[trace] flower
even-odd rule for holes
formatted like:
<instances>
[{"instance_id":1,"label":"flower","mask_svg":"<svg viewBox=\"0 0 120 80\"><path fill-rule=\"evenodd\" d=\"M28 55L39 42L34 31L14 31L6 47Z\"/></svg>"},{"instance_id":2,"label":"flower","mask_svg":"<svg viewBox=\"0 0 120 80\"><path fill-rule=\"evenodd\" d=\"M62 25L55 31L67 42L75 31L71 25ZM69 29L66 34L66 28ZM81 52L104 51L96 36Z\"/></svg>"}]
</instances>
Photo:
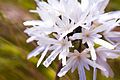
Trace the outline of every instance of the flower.
<instances>
[{"instance_id":1,"label":"flower","mask_svg":"<svg viewBox=\"0 0 120 80\"><path fill-rule=\"evenodd\" d=\"M101 45L106 48L110 49L114 49L115 46L114 46L108 42L102 39L101 40L102 35L98 33L105 31L103 30L107 30L107 28L106 28L102 30L100 30L100 27L103 26L107 26L104 24L102 25L97 27L92 26L95 24L93 24L89 26L91 28L89 29L82 29L82 33L76 33L72 35L74 36L70 37L72 40L78 39L82 39L82 43L84 44L87 43L90 49L92 58L94 60L96 60L96 55L94 47L94 43Z\"/></svg>"},{"instance_id":2,"label":"flower","mask_svg":"<svg viewBox=\"0 0 120 80\"><path fill-rule=\"evenodd\" d=\"M27 42L37 41L36 42L38 46L38 47L31 52L28 56L28 59L32 57L36 57L37 55L41 54L41 56L38 61L37 66L38 67L43 60L47 54L49 55L43 63L44 66L47 67L55 60L58 55L59 55L59 61L61 58L63 68L62 68L58 74L59 77L62 77L64 75L71 69L72 73L76 68L78 68L78 72L80 79L81 80L85 80L86 78L84 69L85 67L88 71L90 66L94 68L93 80L97 79L96 78L96 68L100 69L103 75L104 74L106 77L114 75L111 73L113 73L107 62L107 58L111 58L113 59L119 57L118 53L117 55L116 53L120 52L120 45L119 47L120 41L120 32L114 31L114 28L116 28L116 26L120 26L120 11L116 11L105 13L105 9L109 1L110 0L80 0L80 2L77 0L47 0L47 2L43 1L35 0L38 6L35 10L30 10L30 12L38 13L41 19L39 20L33 20L24 22L23 24L27 26L33 26L28 28L24 31L24 32L28 34L29 38L28 37ZM76 44L73 43L78 43L76 47Z\"/></svg>"},{"instance_id":3,"label":"flower","mask_svg":"<svg viewBox=\"0 0 120 80\"><path fill-rule=\"evenodd\" d=\"M37 36L36 37L36 38L40 38L41 39L37 42L39 46L28 55L28 59L34 56L36 56L40 53L42 52L41 57L38 61L37 66L38 67L45 56L47 54L48 50L52 51L49 57L43 62L44 66L48 67L51 63L57 56L59 53L59 59L60 59L64 60L62 61L63 65L66 65L66 57L69 52L69 48L72 47L72 44L70 40L69 42L67 36L66 38L59 41L59 40L47 37Z\"/></svg>"},{"instance_id":4,"label":"flower","mask_svg":"<svg viewBox=\"0 0 120 80\"><path fill-rule=\"evenodd\" d=\"M58 74L59 77L61 77L67 73L69 69L70 70L71 68L71 72L74 72L75 69L78 68L79 79L82 80L86 80L85 72L84 68L87 68L85 69L90 70L89 66L96 67L104 71L106 70L101 66L95 63L93 63L95 62L88 59L89 57L89 53L88 55L89 50L87 49L86 49L84 50L80 53L76 50L74 50L74 53L71 53L67 56L69 56L69 59L67 61L67 65L62 68Z\"/></svg>"},{"instance_id":5,"label":"flower","mask_svg":"<svg viewBox=\"0 0 120 80\"><path fill-rule=\"evenodd\" d=\"M51 46L51 50L53 50L50 55L44 62L43 64L47 67L51 64L51 63L57 56L59 53L59 59L62 59L62 64L65 65L66 65L66 58L69 52L69 48L72 47L72 44L70 40L69 42L67 36L66 38L60 41L58 41L54 44Z\"/></svg>"},{"instance_id":6,"label":"flower","mask_svg":"<svg viewBox=\"0 0 120 80\"><path fill-rule=\"evenodd\" d=\"M80 25L83 26L89 27L87 28L89 29L85 28L82 29L82 33L78 33L72 34L74 35L70 38L73 40L78 39L82 39L83 45L86 41L91 51L91 56L93 60L96 60L96 55L94 47L94 43L98 44L110 49L114 49L114 46L109 42L110 40L106 37L108 37L106 34L105 36L106 31L109 36L111 29L112 30L114 28L116 27L114 26L119 26L119 20L117 21L115 20L119 19L120 12L119 11L115 12L112 12L103 14L104 12L105 7L109 0L98 0L98 2L94 3L95 2L91 3L94 5L93 6L89 5L90 7L88 9L89 12L88 13L85 18L86 18L84 22L85 24L86 25ZM106 41L100 38L103 36L108 40L108 41ZM97 14L95 13L94 12L94 11L98 11ZM85 1L90 3L89 0L87 0ZM102 34L101 36L101 32L105 32ZM116 33L119 34L120 32ZM108 28L109 26L109 30ZM85 22L86 20L86 23Z\"/></svg>"}]
</instances>

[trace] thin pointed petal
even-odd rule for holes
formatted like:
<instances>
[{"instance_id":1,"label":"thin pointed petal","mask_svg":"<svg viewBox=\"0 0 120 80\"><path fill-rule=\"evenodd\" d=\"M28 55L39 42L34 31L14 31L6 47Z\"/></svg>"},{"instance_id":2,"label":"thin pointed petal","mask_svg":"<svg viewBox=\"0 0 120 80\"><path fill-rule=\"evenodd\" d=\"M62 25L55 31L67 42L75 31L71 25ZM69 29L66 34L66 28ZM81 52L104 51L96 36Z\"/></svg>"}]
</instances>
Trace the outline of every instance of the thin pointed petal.
<instances>
[{"instance_id":1,"label":"thin pointed petal","mask_svg":"<svg viewBox=\"0 0 120 80\"><path fill-rule=\"evenodd\" d=\"M68 69L69 71L72 65L71 62L72 64L72 60L68 59L68 61L69 61L65 67L63 67L57 75L60 77L64 76L68 71Z\"/></svg>"},{"instance_id":2,"label":"thin pointed petal","mask_svg":"<svg viewBox=\"0 0 120 80\"><path fill-rule=\"evenodd\" d=\"M48 67L57 56L60 52L61 51L59 51L61 47L59 47L55 49L51 54L43 63L44 66L47 67Z\"/></svg>"},{"instance_id":3,"label":"thin pointed petal","mask_svg":"<svg viewBox=\"0 0 120 80\"><path fill-rule=\"evenodd\" d=\"M71 40L82 39L82 33L77 33L73 34L73 36L70 36L70 38Z\"/></svg>"},{"instance_id":4,"label":"thin pointed petal","mask_svg":"<svg viewBox=\"0 0 120 80\"><path fill-rule=\"evenodd\" d=\"M100 22L104 22L109 20L116 19L120 18L120 11L115 11L107 13L106 13L99 16L98 21Z\"/></svg>"},{"instance_id":5,"label":"thin pointed petal","mask_svg":"<svg viewBox=\"0 0 120 80\"><path fill-rule=\"evenodd\" d=\"M96 63L95 62L88 59L86 59L86 61L90 66L95 67L103 71L106 71L106 69L102 66Z\"/></svg>"},{"instance_id":6,"label":"thin pointed petal","mask_svg":"<svg viewBox=\"0 0 120 80\"><path fill-rule=\"evenodd\" d=\"M47 52L49 48L49 47L48 45L42 54L39 60L38 59L37 67L39 67L39 66L47 53Z\"/></svg>"},{"instance_id":7,"label":"thin pointed petal","mask_svg":"<svg viewBox=\"0 0 120 80\"><path fill-rule=\"evenodd\" d=\"M84 68L82 64L78 66L79 79L80 80L86 80L86 77Z\"/></svg>"},{"instance_id":8,"label":"thin pointed petal","mask_svg":"<svg viewBox=\"0 0 120 80\"><path fill-rule=\"evenodd\" d=\"M110 49L114 49L115 47L115 46L111 44L104 40L100 39L94 39L94 42L100 45L101 45L106 48Z\"/></svg>"},{"instance_id":9,"label":"thin pointed petal","mask_svg":"<svg viewBox=\"0 0 120 80\"><path fill-rule=\"evenodd\" d=\"M87 43L89 47L92 59L92 60L96 60L97 56L96 58L95 48L94 50L94 46L89 40Z\"/></svg>"},{"instance_id":10,"label":"thin pointed petal","mask_svg":"<svg viewBox=\"0 0 120 80\"><path fill-rule=\"evenodd\" d=\"M27 59L29 59L34 56L34 57L41 53L44 49L45 47L38 46L38 47L31 52L27 57Z\"/></svg>"},{"instance_id":11,"label":"thin pointed petal","mask_svg":"<svg viewBox=\"0 0 120 80\"><path fill-rule=\"evenodd\" d=\"M26 42L29 43L36 39L36 37L35 36L31 36L33 37L28 38Z\"/></svg>"},{"instance_id":12,"label":"thin pointed petal","mask_svg":"<svg viewBox=\"0 0 120 80\"><path fill-rule=\"evenodd\" d=\"M42 21L37 20L33 20L31 21L27 21L23 23L25 26L38 25L44 25Z\"/></svg>"}]
</instances>

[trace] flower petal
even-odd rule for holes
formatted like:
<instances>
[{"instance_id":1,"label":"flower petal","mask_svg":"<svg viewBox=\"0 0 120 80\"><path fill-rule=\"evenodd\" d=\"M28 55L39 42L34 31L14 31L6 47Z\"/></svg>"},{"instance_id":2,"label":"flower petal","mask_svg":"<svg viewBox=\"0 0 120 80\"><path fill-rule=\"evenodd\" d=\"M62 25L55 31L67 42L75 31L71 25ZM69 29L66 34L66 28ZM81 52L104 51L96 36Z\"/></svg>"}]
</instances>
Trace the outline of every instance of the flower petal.
<instances>
[{"instance_id":1,"label":"flower petal","mask_svg":"<svg viewBox=\"0 0 120 80\"><path fill-rule=\"evenodd\" d=\"M84 67L82 64L83 63L79 64L78 69L79 76L79 80L86 80L86 77Z\"/></svg>"},{"instance_id":2,"label":"flower petal","mask_svg":"<svg viewBox=\"0 0 120 80\"><path fill-rule=\"evenodd\" d=\"M90 1L88 0L81 0L81 7L82 11L86 11L88 8L90 4Z\"/></svg>"},{"instance_id":3,"label":"flower petal","mask_svg":"<svg viewBox=\"0 0 120 80\"><path fill-rule=\"evenodd\" d=\"M97 56L96 58L95 48L94 50L94 45L89 41L87 41L87 43L89 47L92 59L92 60L96 60Z\"/></svg>"},{"instance_id":4,"label":"flower petal","mask_svg":"<svg viewBox=\"0 0 120 80\"><path fill-rule=\"evenodd\" d=\"M31 21L27 21L23 23L25 26L38 25L43 26L44 24L42 21L38 20L33 20Z\"/></svg>"},{"instance_id":5,"label":"flower petal","mask_svg":"<svg viewBox=\"0 0 120 80\"><path fill-rule=\"evenodd\" d=\"M66 74L71 67L71 66L75 64L72 63L73 59L69 58L71 59L68 59L67 63L68 62L66 66L61 69L60 71L57 75L60 77L61 77Z\"/></svg>"},{"instance_id":6,"label":"flower petal","mask_svg":"<svg viewBox=\"0 0 120 80\"><path fill-rule=\"evenodd\" d=\"M48 67L57 56L60 52L60 48L62 47L59 47L55 49L51 54L43 63L44 66L47 67Z\"/></svg>"},{"instance_id":7,"label":"flower petal","mask_svg":"<svg viewBox=\"0 0 120 80\"><path fill-rule=\"evenodd\" d=\"M77 33L73 34L74 35L69 37L71 40L82 39L82 33Z\"/></svg>"},{"instance_id":8,"label":"flower petal","mask_svg":"<svg viewBox=\"0 0 120 80\"><path fill-rule=\"evenodd\" d=\"M95 67L103 71L106 71L106 69L102 66L96 63L95 62L88 59L85 60L86 62L87 63L94 68Z\"/></svg>"},{"instance_id":9,"label":"flower petal","mask_svg":"<svg viewBox=\"0 0 120 80\"><path fill-rule=\"evenodd\" d=\"M29 43L36 39L36 37L34 36L30 36L32 37L28 38L26 42Z\"/></svg>"},{"instance_id":10,"label":"flower petal","mask_svg":"<svg viewBox=\"0 0 120 80\"><path fill-rule=\"evenodd\" d=\"M112 78L114 75L114 74L112 70L108 64L108 63L103 60L99 59L98 60L98 64L99 64L105 68L106 70L107 71L100 70L102 71L102 75L103 74L107 77L111 76Z\"/></svg>"},{"instance_id":11,"label":"flower petal","mask_svg":"<svg viewBox=\"0 0 120 80\"><path fill-rule=\"evenodd\" d=\"M106 48L110 49L114 49L115 47L115 46L104 40L100 39L94 39L94 42L97 44L101 45Z\"/></svg>"},{"instance_id":12,"label":"flower petal","mask_svg":"<svg viewBox=\"0 0 120 80\"><path fill-rule=\"evenodd\" d=\"M48 45L42 54L39 60L38 59L37 68L39 66L47 53L49 48L49 47Z\"/></svg>"},{"instance_id":13,"label":"flower petal","mask_svg":"<svg viewBox=\"0 0 120 80\"><path fill-rule=\"evenodd\" d=\"M101 22L105 22L109 20L116 19L120 18L120 11L115 11L107 13L106 13L99 16L98 21Z\"/></svg>"},{"instance_id":14,"label":"flower petal","mask_svg":"<svg viewBox=\"0 0 120 80\"><path fill-rule=\"evenodd\" d=\"M39 46L31 52L27 57L27 59L29 59L34 56L34 57L41 53L45 48L43 45L43 47Z\"/></svg>"}]
</instances>

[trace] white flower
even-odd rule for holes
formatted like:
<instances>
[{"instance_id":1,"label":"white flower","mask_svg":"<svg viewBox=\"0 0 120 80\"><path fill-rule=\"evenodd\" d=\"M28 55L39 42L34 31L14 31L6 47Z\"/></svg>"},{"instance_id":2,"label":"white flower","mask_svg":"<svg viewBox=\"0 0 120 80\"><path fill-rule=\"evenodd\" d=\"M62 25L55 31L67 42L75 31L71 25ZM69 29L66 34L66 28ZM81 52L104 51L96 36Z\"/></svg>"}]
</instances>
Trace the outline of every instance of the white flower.
<instances>
[{"instance_id":1,"label":"white flower","mask_svg":"<svg viewBox=\"0 0 120 80\"><path fill-rule=\"evenodd\" d=\"M72 47L72 44L70 40L69 42L67 36L66 38L60 41L58 41L54 44L53 45L52 47L51 45L51 50L53 50L50 55L44 62L43 64L47 67L51 64L51 63L57 56L59 53L59 59L62 59L62 64L65 65L66 65L66 58L69 52L69 48ZM52 42L51 41L51 43L52 43Z\"/></svg>"},{"instance_id":2,"label":"white flower","mask_svg":"<svg viewBox=\"0 0 120 80\"><path fill-rule=\"evenodd\" d=\"M32 57L36 57L37 55L41 54L41 56L38 61L37 66L38 67L43 60L47 53L49 53L49 55L43 63L44 66L47 67L52 63L59 54L59 61L61 58L62 62L63 67L64 66L58 74L59 77L62 77L64 75L71 69L71 73L72 72L77 68L78 68L78 72L79 74L80 80L86 80L86 78L84 69L85 67L88 71L89 70L89 66L92 66L94 69L94 75L93 79L95 80L96 78L96 68L99 68L106 77L114 75L111 69L107 63L107 58L111 58L113 59L119 57L118 53L117 55L116 53L120 52L120 46L118 46L120 42L120 32L113 31L113 30L116 26L120 26L120 11L116 11L105 13L105 9L109 1L110 0L80 0L80 2L77 1L79 0L47 0L47 2L43 1L36 0L36 2L38 6L35 10L31 10L30 12L38 13L41 19L42 20L33 20L24 22L24 25L29 26L33 26L28 28L24 31L24 32L28 34L29 38L28 37L27 42L29 42L36 41L38 46L35 50L34 50L28 55L28 59ZM78 44L79 45L78 49L75 45L74 42ZM73 47L74 52L72 53L70 49ZM76 51L80 49L82 52L78 53L80 52ZM100 46L96 49L96 45Z\"/></svg>"},{"instance_id":3,"label":"white flower","mask_svg":"<svg viewBox=\"0 0 120 80\"><path fill-rule=\"evenodd\" d=\"M99 31L99 26L94 28L91 24L90 28L91 27L90 29L82 29L82 33L76 33L71 37L69 37L73 40L78 39L82 39L83 44L86 42L87 43L89 47L91 52L91 56L93 60L96 60L96 55L94 47L94 43L101 45L106 48L110 49L114 49L114 46L108 42L100 38L103 36L97 33L99 32L103 32L101 31ZM103 26L103 25L102 24L102 26ZM100 27L101 27L101 26L100 25Z\"/></svg>"},{"instance_id":4,"label":"white flower","mask_svg":"<svg viewBox=\"0 0 120 80\"><path fill-rule=\"evenodd\" d=\"M120 57L120 53L119 55L120 51L120 49L110 50L103 47L100 47L96 49L97 57L96 63L102 66L106 69L106 71L102 71L101 69L102 74L106 76L106 77L110 77L108 76L113 77L114 75L114 74L112 70L107 62L107 59L114 59Z\"/></svg>"},{"instance_id":5,"label":"white flower","mask_svg":"<svg viewBox=\"0 0 120 80\"><path fill-rule=\"evenodd\" d=\"M61 77L67 73L69 69L70 70L71 68L71 72L74 72L75 69L78 68L79 78L79 80L86 80L86 77L84 68L87 68L85 69L90 70L89 66L96 67L104 71L106 70L101 66L95 63L93 63L95 62L88 59L89 57L88 53L89 51L90 50L86 49L80 53L76 50L75 49L74 53L70 53L69 56L69 60L68 58L66 66L63 67L58 74L59 77Z\"/></svg>"},{"instance_id":6,"label":"white flower","mask_svg":"<svg viewBox=\"0 0 120 80\"><path fill-rule=\"evenodd\" d=\"M116 47L111 44L110 43L112 42L110 38L115 39L117 38L118 41L120 34L119 36L120 32L111 32L111 30L117 26L119 26L120 24L119 25L120 21L119 19L120 17L120 12L118 11L107 13L103 14L104 12L105 7L109 0L99 0L97 1L95 2L97 3L92 2L92 4L94 4L92 7L90 4L90 8L86 11L89 11L87 17L86 15L86 19L82 22L86 22L85 25L81 25L81 26L85 26L89 28L87 29L88 28L83 28L82 31L82 33L76 33L72 35L74 36L70 37L73 40L78 39L82 39L83 45L86 42L88 45L91 51L91 56L93 60L96 60L96 55L94 47L94 43L101 45L106 48L110 49L114 49L114 47ZM106 40L101 39L102 35ZM88 0L86 0L87 4L88 2L90 3ZM98 11L97 15L96 13L95 10L96 11ZM113 33L112 35L110 34Z\"/></svg>"},{"instance_id":7,"label":"white flower","mask_svg":"<svg viewBox=\"0 0 120 80\"><path fill-rule=\"evenodd\" d=\"M39 46L40 47L38 47L28 55L28 59L34 56L36 56L42 52L41 57L38 61L37 66L38 67L45 56L47 54L48 50L52 51L49 57L45 60L43 64L44 64L44 66L48 67L51 63L58 55L59 53L59 59L63 59L62 60L63 65L66 65L66 56L67 56L69 52L69 48L72 47L72 44L70 40L69 42L67 36L66 38L59 41L59 40L47 37L37 36L36 37L38 40L38 42L37 42Z\"/></svg>"}]
</instances>

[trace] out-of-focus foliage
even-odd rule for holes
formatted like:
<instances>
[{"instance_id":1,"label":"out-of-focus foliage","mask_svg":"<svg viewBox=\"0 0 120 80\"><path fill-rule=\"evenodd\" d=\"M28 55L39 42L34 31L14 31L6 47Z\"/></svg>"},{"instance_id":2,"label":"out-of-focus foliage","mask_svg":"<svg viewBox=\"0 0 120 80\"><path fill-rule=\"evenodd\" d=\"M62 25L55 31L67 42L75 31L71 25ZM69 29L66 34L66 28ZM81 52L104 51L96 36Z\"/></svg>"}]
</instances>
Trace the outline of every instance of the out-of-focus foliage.
<instances>
[{"instance_id":1,"label":"out-of-focus foliage","mask_svg":"<svg viewBox=\"0 0 120 80\"><path fill-rule=\"evenodd\" d=\"M29 60L26 59L28 53L33 50L36 46L36 45L34 42L29 44L26 43L27 36L23 32L25 28L22 23L27 20L38 19L39 19L38 15L31 13L29 13L30 8L31 9L35 9L36 4L35 4L34 0L0 0L0 80L55 80L57 69L58 71L59 62L56 60L49 68L45 68L43 65L39 66L39 68L36 67L36 64L39 57L38 55L38 58L33 58ZM100 74L98 74L97 79L98 80L120 80L120 59L115 59L117 60L110 60L108 61L112 68L115 74L114 78L106 78ZM106 11L115 10L120 10L120 0L111 0L110 3L107 8ZM67 75L61 78L57 78L56 80L58 79L63 80L78 80L78 75L76 70L72 75L69 71L67 74ZM86 71L87 76L87 80L92 80L92 68L90 72ZM100 73L99 70L98 73Z\"/></svg>"}]
</instances>

